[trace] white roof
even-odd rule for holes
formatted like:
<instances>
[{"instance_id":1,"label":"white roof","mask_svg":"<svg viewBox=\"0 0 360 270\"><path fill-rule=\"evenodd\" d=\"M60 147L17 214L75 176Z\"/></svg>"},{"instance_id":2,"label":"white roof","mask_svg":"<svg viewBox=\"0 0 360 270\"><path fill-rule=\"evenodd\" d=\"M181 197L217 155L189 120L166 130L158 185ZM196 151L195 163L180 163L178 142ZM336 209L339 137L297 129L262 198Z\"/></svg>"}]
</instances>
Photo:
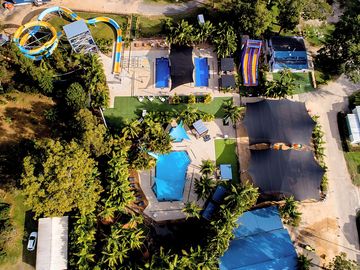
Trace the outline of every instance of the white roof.
<instances>
[{"instance_id":1,"label":"white roof","mask_svg":"<svg viewBox=\"0 0 360 270\"><path fill-rule=\"evenodd\" d=\"M36 270L62 270L67 269L68 241L68 216L63 216L65 217L40 218L38 224L38 242L37 247L36 266Z\"/></svg>"}]
</instances>

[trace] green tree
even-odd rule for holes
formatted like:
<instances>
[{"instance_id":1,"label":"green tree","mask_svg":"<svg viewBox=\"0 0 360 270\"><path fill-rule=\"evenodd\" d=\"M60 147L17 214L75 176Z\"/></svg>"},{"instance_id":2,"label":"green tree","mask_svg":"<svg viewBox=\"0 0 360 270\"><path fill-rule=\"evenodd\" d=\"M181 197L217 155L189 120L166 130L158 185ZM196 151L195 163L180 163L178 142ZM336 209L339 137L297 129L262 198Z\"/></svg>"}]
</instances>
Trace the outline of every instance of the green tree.
<instances>
[{"instance_id":1,"label":"green tree","mask_svg":"<svg viewBox=\"0 0 360 270\"><path fill-rule=\"evenodd\" d=\"M123 135L125 138L134 139L138 137L140 133L141 129L140 124L138 120L135 120L131 122L127 121L126 120L125 125L122 130Z\"/></svg>"},{"instance_id":2,"label":"green tree","mask_svg":"<svg viewBox=\"0 0 360 270\"><path fill-rule=\"evenodd\" d=\"M285 198L285 202L279 209L281 217L283 218L286 224L289 224L296 227L298 226L301 220L301 212L299 212L298 207L298 202L296 201L295 200L293 196Z\"/></svg>"},{"instance_id":3,"label":"green tree","mask_svg":"<svg viewBox=\"0 0 360 270\"><path fill-rule=\"evenodd\" d=\"M72 111L76 112L87 107L88 99L84 89L83 88L80 83L75 82L70 85L67 89L65 95L65 100L67 107L71 109Z\"/></svg>"},{"instance_id":4,"label":"green tree","mask_svg":"<svg viewBox=\"0 0 360 270\"><path fill-rule=\"evenodd\" d=\"M21 181L26 198L25 203L31 207L37 218L41 215L48 216L61 216L68 212L78 209L82 215L93 212L99 199L99 195L102 190L100 183L97 178L98 174L95 161L89 157L89 154L75 142L63 143L49 139L35 142L35 150L33 154L24 158L23 166L24 168Z\"/></svg>"},{"instance_id":5,"label":"green tree","mask_svg":"<svg viewBox=\"0 0 360 270\"><path fill-rule=\"evenodd\" d=\"M229 119L232 121L233 125L237 125L236 124L242 117L243 111L244 109L245 108L234 105L233 100L229 100L223 104L224 115L224 119L226 120Z\"/></svg>"},{"instance_id":6,"label":"green tree","mask_svg":"<svg viewBox=\"0 0 360 270\"><path fill-rule=\"evenodd\" d=\"M301 253L298 257L298 270L309 270L311 266L312 259L308 259L307 256L306 256L302 254Z\"/></svg>"},{"instance_id":7,"label":"green tree","mask_svg":"<svg viewBox=\"0 0 360 270\"><path fill-rule=\"evenodd\" d=\"M280 76L279 80L273 81L268 81L266 84L266 91L264 94L265 96L273 98L284 98L288 96L292 96L293 95L295 90L294 79L290 71L286 69L280 72Z\"/></svg>"},{"instance_id":8,"label":"green tree","mask_svg":"<svg viewBox=\"0 0 360 270\"><path fill-rule=\"evenodd\" d=\"M194 25L189 24L189 22L182 20L174 25L171 20L167 21L168 34L166 39L169 44L186 45L191 46L194 41L196 37L195 34L195 30L193 26Z\"/></svg>"},{"instance_id":9,"label":"green tree","mask_svg":"<svg viewBox=\"0 0 360 270\"><path fill-rule=\"evenodd\" d=\"M201 178L196 178L194 182L194 186L195 192L197 195L197 200L202 199L206 200L210 195L213 191L216 185L214 179L205 174L200 177Z\"/></svg>"},{"instance_id":10,"label":"green tree","mask_svg":"<svg viewBox=\"0 0 360 270\"><path fill-rule=\"evenodd\" d=\"M215 28L209 20L204 23L205 24L200 24L198 28L196 30L195 41L199 43L204 43L212 40L209 39L212 38L213 33L215 29Z\"/></svg>"},{"instance_id":11,"label":"green tree","mask_svg":"<svg viewBox=\"0 0 360 270\"><path fill-rule=\"evenodd\" d=\"M333 75L338 75L345 73L354 83L360 82L360 38L359 40L360 32L360 5L355 5L346 9L344 13L340 18L339 22L336 24L335 29L329 38L327 39L324 47L320 49L316 61L316 63L323 71Z\"/></svg>"},{"instance_id":12,"label":"green tree","mask_svg":"<svg viewBox=\"0 0 360 270\"><path fill-rule=\"evenodd\" d=\"M109 153L111 141L109 139L107 135L107 130L105 126L98 121L97 117L92 114L88 109L81 109L75 116L75 127L74 127L77 131L77 137L79 142L87 151L91 153L95 156L98 157L105 154Z\"/></svg>"},{"instance_id":13,"label":"green tree","mask_svg":"<svg viewBox=\"0 0 360 270\"><path fill-rule=\"evenodd\" d=\"M355 261L347 259L347 257L346 253L343 252L333 258L332 263L331 261L328 267L330 268L328 269L335 270L358 270L360 269L360 265Z\"/></svg>"},{"instance_id":14,"label":"green tree","mask_svg":"<svg viewBox=\"0 0 360 270\"><path fill-rule=\"evenodd\" d=\"M196 217L194 218L200 219L200 213L202 209L202 208L198 206L195 202L187 202L184 209L182 209L182 212L185 213L187 219L191 217Z\"/></svg>"},{"instance_id":15,"label":"green tree","mask_svg":"<svg viewBox=\"0 0 360 270\"><path fill-rule=\"evenodd\" d=\"M280 26L279 34L282 30L293 30L298 24L300 20L300 16L304 6L304 4L302 0L278 0L278 7L279 13L277 17L277 22Z\"/></svg>"},{"instance_id":16,"label":"green tree","mask_svg":"<svg viewBox=\"0 0 360 270\"><path fill-rule=\"evenodd\" d=\"M304 0L303 3L302 17L306 20L314 19L325 20L332 12L332 8L330 4L328 2L330 1L324 0Z\"/></svg>"},{"instance_id":17,"label":"green tree","mask_svg":"<svg viewBox=\"0 0 360 270\"><path fill-rule=\"evenodd\" d=\"M202 160L202 163L200 167L201 167L200 170L201 173L206 175L210 175L214 174L216 166L215 168L215 166L214 162L212 160L208 159L209 160Z\"/></svg>"},{"instance_id":18,"label":"green tree","mask_svg":"<svg viewBox=\"0 0 360 270\"><path fill-rule=\"evenodd\" d=\"M229 57L236 51L237 47L237 37L233 27L226 22L222 22L224 23L219 23L214 32L212 39L212 41L215 46L215 51L218 55L219 58L222 58Z\"/></svg>"}]
</instances>

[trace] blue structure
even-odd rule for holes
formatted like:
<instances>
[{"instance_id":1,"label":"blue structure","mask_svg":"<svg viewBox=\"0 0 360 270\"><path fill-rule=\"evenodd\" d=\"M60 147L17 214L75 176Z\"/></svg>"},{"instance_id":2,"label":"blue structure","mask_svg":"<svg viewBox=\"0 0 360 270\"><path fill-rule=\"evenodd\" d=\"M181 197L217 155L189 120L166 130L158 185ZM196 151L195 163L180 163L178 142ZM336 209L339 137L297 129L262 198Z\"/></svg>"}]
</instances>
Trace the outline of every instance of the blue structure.
<instances>
[{"instance_id":1,"label":"blue structure","mask_svg":"<svg viewBox=\"0 0 360 270\"><path fill-rule=\"evenodd\" d=\"M278 211L276 207L268 207L244 213L238 220L239 227L234 231L235 239L231 241L228 249L220 260L220 270L226 270L234 269L239 270L293 270L297 269L297 255L288 233L283 227Z\"/></svg>"},{"instance_id":2,"label":"blue structure","mask_svg":"<svg viewBox=\"0 0 360 270\"><path fill-rule=\"evenodd\" d=\"M186 176L187 169L190 163L190 159L186 151L175 151L168 154L159 155L157 159L156 166L156 170L155 183L153 189L157 197L158 201L178 201L183 199L183 193L185 184Z\"/></svg>"},{"instance_id":3,"label":"blue structure","mask_svg":"<svg viewBox=\"0 0 360 270\"><path fill-rule=\"evenodd\" d=\"M190 140L190 139L183 125L183 121L181 121L179 125L175 127L170 130L169 134L172 139L174 139L174 142L181 142L183 139Z\"/></svg>"},{"instance_id":4,"label":"blue structure","mask_svg":"<svg viewBox=\"0 0 360 270\"><path fill-rule=\"evenodd\" d=\"M169 59L167 58L156 58L156 76L155 87L158 88L165 88L169 87L170 70Z\"/></svg>"},{"instance_id":5,"label":"blue structure","mask_svg":"<svg viewBox=\"0 0 360 270\"><path fill-rule=\"evenodd\" d=\"M224 186L218 185L211 199L215 202L219 204L220 204L225 197L227 192L227 190Z\"/></svg>"},{"instance_id":6,"label":"blue structure","mask_svg":"<svg viewBox=\"0 0 360 270\"><path fill-rule=\"evenodd\" d=\"M206 207L202 214L202 217L206 219L207 220L211 220L211 218L215 212L218 208L219 207L212 202L209 202Z\"/></svg>"},{"instance_id":7,"label":"blue structure","mask_svg":"<svg viewBox=\"0 0 360 270\"><path fill-rule=\"evenodd\" d=\"M307 53L304 41L302 37L289 37L279 36L277 37L272 37L269 41L269 45L271 57L269 63L271 71L277 72L286 68L294 71L298 71L307 70L308 68Z\"/></svg>"},{"instance_id":8,"label":"blue structure","mask_svg":"<svg viewBox=\"0 0 360 270\"><path fill-rule=\"evenodd\" d=\"M221 179L226 180L232 180L232 168L230 164L220 164L220 171Z\"/></svg>"},{"instance_id":9,"label":"blue structure","mask_svg":"<svg viewBox=\"0 0 360 270\"><path fill-rule=\"evenodd\" d=\"M208 62L207 58L194 58L195 68L195 86L198 87L206 87L208 86L209 72Z\"/></svg>"}]
</instances>

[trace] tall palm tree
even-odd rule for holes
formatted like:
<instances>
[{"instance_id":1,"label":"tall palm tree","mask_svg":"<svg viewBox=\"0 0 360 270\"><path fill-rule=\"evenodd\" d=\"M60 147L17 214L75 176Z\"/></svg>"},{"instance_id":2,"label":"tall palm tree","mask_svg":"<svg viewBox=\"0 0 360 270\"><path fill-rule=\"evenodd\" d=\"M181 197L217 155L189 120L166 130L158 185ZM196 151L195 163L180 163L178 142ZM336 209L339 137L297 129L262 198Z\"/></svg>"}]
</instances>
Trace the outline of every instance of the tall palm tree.
<instances>
[{"instance_id":1,"label":"tall palm tree","mask_svg":"<svg viewBox=\"0 0 360 270\"><path fill-rule=\"evenodd\" d=\"M194 217L198 219L200 219L200 213L202 209L202 208L198 206L195 202L188 202L185 204L185 208L182 209L182 212L185 213L187 220L190 217Z\"/></svg>"},{"instance_id":2,"label":"tall palm tree","mask_svg":"<svg viewBox=\"0 0 360 270\"><path fill-rule=\"evenodd\" d=\"M244 109L243 107L235 106L232 99L223 104L224 115L224 119L226 120L229 119L232 121L233 125L237 125L236 124L240 119L241 121L243 111Z\"/></svg>"},{"instance_id":3,"label":"tall palm tree","mask_svg":"<svg viewBox=\"0 0 360 270\"><path fill-rule=\"evenodd\" d=\"M293 198L295 197L292 196L285 198L285 203L279 208L281 217L285 220L286 223L297 227L301 219L301 212L298 211L298 202Z\"/></svg>"},{"instance_id":4,"label":"tall palm tree","mask_svg":"<svg viewBox=\"0 0 360 270\"><path fill-rule=\"evenodd\" d=\"M131 122L126 121L125 124L125 125L122 130L123 136L131 139L137 138L141 130L139 123L136 119L135 121Z\"/></svg>"},{"instance_id":5,"label":"tall palm tree","mask_svg":"<svg viewBox=\"0 0 360 270\"><path fill-rule=\"evenodd\" d=\"M210 21L206 21L204 24L200 24L200 25L196 32L196 38L195 38L197 42L202 43L206 42L212 35L215 30L214 26L213 25Z\"/></svg>"},{"instance_id":6,"label":"tall palm tree","mask_svg":"<svg viewBox=\"0 0 360 270\"><path fill-rule=\"evenodd\" d=\"M198 200L201 199L206 199L211 194L214 189L216 184L215 183L214 179L205 174L200 177L201 178L196 178L194 183L195 193L197 194Z\"/></svg>"},{"instance_id":7,"label":"tall palm tree","mask_svg":"<svg viewBox=\"0 0 360 270\"><path fill-rule=\"evenodd\" d=\"M203 174L209 175L214 174L215 170L215 165L213 161L209 159L207 160L202 160L202 162L200 172Z\"/></svg>"},{"instance_id":8,"label":"tall palm tree","mask_svg":"<svg viewBox=\"0 0 360 270\"><path fill-rule=\"evenodd\" d=\"M213 42L215 46L215 50L219 57L222 58L228 57L230 56L236 51L237 47L237 37L233 27L226 22L222 23L219 23L219 24L214 32L213 38Z\"/></svg>"}]
</instances>

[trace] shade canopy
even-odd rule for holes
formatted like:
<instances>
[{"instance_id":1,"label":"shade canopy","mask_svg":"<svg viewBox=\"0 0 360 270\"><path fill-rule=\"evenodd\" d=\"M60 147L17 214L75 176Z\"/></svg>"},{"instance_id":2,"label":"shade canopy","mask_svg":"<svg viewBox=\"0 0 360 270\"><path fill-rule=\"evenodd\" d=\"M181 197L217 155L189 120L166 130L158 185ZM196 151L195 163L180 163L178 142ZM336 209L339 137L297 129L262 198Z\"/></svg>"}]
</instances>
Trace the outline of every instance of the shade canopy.
<instances>
[{"instance_id":1,"label":"shade canopy","mask_svg":"<svg viewBox=\"0 0 360 270\"><path fill-rule=\"evenodd\" d=\"M193 122L193 126L198 134L201 135L206 134L204 133L208 132L208 128L205 125L201 119L199 120L194 123Z\"/></svg>"},{"instance_id":2,"label":"shade canopy","mask_svg":"<svg viewBox=\"0 0 360 270\"><path fill-rule=\"evenodd\" d=\"M247 104L246 115L244 121L249 137L250 144L265 143L276 143L281 142L289 144L302 144L309 145L315 123L308 113L304 103L287 100L264 100L259 102Z\"/></svg>"},{"instance_id":3,"label":"shade canopy","mask_svg":"<svg viewBox=\"0 0 360 270\"><path fill-rule=\"evenodd\" d=\"M282 195L289 196L293 195L296 200L315 199L319 199L320 195L319 190L324 171L315 160L312 152L308 151L303 151L289 150L285 151L281 150L251 150L251 156L249 173L252 177L254 184L260 188L261 193L266 194Z\"/></svg>"},{"instance_id":4,"label":"shade canopy","mask_svg":"<svg viewBox=\"0 0 360 270\"><path fill-rule=\"evenodd\" d=\"M220 270L275 270L279 269L286 270L293 270L297 269L297 255L288 233L283 227L278 211L276 207L267 207L269 208L258 209L253 211L245 212L238 220L239 227L234 230L235 239L231 241L229 247L225 253L220 259Z\"/></svg>"},{"instance_id":5,"label":"shade canopy","mask_svg":"<svg viewBox=\"0 0 360 270\"><path fill-rule=\"evenodd\" d=\"M222 88L234 88L236 84L234 75L221 75L220 84Z\"/></svg>"},{"instance_id":6,"label":"shade canopy","mask_svg":"<svg viewBox=\"0 0 360 270\"><path fill-rule=\"evenodd\" d=\"M234 71L235 67L234 58L223 58L220 60L221 64L221 71Z\"/></svg>"},{"instance_id":7,"label":"shade canopy","mask_svg":"<svg viewBox=\"0 0 360 270\"><path fill-rule=\"evenodd\" d=\"M173 89L179 86L184 84L193 82L193 71L194 67L192 59L192 48L184 46L178 46L172 45L171 48L170 57L169 55L171 70L171 78L172 82L171 87Z\"/></svg>"}]
</instances>

